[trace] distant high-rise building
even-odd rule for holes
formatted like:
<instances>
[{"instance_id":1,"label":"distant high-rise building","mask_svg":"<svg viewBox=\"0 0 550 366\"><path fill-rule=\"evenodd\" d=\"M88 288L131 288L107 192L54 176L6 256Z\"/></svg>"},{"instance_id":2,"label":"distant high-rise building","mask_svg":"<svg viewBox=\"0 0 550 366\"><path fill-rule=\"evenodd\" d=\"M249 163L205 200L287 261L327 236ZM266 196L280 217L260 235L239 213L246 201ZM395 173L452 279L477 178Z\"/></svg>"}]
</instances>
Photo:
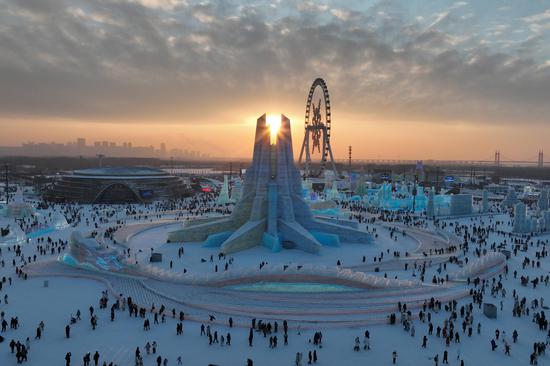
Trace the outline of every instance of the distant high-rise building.
<instances>
[{"instance_id":1,"label":"distant high-rise building","mask_svg":"<svg viewBox=\"0 0 550 366\"><path fill-rule=\"evenodd\" d=\"M131 142L115 142L106 140L94 141L87 145L85 137L79 137L65 143L57 143L53 142L49 143L40 142L36 143L31 142L23 144L19 147L8 148L4 147L0 147L0 152L8 150L24 155L33 156L95 156L102 154L112 157L125 157L156 158L160 157L165 158L169 156L176 158L190 158L194 159L203 158L209 158L209 155L196 150L191 151L187 150L185 152L181 149L168 149L166 143L161 143L158 150L153 145L145 146L133 146Z\"/></svg>"},{"instance_id":2,"label":"distant high-rise building","mask_svg":"<svg viewBox=\"0 0 550 366\"><path fill-rule=\"evenodd\" d=\"M80 149L85 148L86 144L86 139L84 138L77 138L76 142L76 146Z\"/></svg>"}]
</instances>

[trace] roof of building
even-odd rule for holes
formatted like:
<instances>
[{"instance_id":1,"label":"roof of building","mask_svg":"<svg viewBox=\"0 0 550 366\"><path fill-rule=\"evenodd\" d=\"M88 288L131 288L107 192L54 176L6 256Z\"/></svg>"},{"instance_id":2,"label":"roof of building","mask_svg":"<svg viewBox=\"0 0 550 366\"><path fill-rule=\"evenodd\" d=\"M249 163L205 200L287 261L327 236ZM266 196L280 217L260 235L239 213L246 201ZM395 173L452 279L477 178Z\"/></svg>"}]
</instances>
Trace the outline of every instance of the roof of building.
<instances>
[{"instance_id":1,"label":"roof of building","mask_svg":"<svg viewBox=\"0 0 550 366\"><path fill-rule=\"evenodd\" d=\"M160 169L145 167L105 167L103 168L94 168L79 170L74 171L72 176L88 177L92 178L107 177L123 177L127 178L150 177L158 177L170 175L165 171Z\"/></svg>"}]
</instances>

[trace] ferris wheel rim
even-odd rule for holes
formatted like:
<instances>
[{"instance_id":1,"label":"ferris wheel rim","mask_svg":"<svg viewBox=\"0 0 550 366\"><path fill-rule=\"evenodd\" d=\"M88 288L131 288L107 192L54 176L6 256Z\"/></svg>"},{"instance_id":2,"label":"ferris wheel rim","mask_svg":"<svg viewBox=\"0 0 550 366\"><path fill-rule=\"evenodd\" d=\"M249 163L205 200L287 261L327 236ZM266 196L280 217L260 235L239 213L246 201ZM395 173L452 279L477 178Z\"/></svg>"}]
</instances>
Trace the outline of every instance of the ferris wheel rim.
<instances>
[{"instance_id":1,"label":"ferris wheel rim","mask_svg":"<svg viewBox=\"0 0 550 366\"><path fill-rule=\"evenodd\" d=\"M330 141L332 124L331 117L331 107L330 98L326 82L321 78L316 78L311 85L307 98L304 125L305 131L304 140L300 154L299 161L301 163L305 152L305 167L304 174L313 177L318 177L322 175L330 161L333 172L337 174ZM313 100L316 88L320 86L323 97L319 99L318 105ZM323 99L324 105L324 113L321 113L321 99ZM315 161L313 161L312 155L317 152Z\"/></svg>"},{"instance_id":2,"label":"ferris wheel rim","mask_svg":"<svg viewBox=\"0 0 550 366\"><path fill-rule=\"evenodd\" d=\"M323 99L325 107L325 118L324 125L327 130L327 140L330 141L331 129L331 115L330 98L327 85L323 78L316 78L312 84L310 88L306 104L305 123L306 130L310 125L311 104L314 93L317 87L320 87L323 93Z\"/></svg>"}]
</instances>

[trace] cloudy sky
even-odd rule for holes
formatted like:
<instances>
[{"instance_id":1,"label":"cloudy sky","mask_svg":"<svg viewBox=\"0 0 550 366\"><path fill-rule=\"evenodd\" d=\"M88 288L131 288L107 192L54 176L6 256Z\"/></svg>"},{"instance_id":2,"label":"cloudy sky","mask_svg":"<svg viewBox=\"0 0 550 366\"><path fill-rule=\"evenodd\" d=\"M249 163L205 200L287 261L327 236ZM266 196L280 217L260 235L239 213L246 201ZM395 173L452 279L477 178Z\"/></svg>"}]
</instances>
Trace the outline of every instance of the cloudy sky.
<instances>
[{"instance_id":1,"label":"cloudy sky","mask_svg":"<svg viewBox=\"0 0 550 366\"><path fill-rule=\"evenodd\" d=\"M15 145L27 141L67 141L82 136L90 140L132 141L143 145L166 143L170 147L197 149L219 156L247 156L251 153L254 119L265 112L287 114L293 122L295 146L303 137L303 118L308 88L316 76L325 78L331 95L333 118L333 147L337 156L344 158L349 144L354 147L355 157L427 159L490 158L497 147L505 158L536 160L537 149L544 148L550 153L550 0L506 0L460 1L431 0L295 1L92 0L0 0L0 145Z\"/></svg>"}]
</instances>

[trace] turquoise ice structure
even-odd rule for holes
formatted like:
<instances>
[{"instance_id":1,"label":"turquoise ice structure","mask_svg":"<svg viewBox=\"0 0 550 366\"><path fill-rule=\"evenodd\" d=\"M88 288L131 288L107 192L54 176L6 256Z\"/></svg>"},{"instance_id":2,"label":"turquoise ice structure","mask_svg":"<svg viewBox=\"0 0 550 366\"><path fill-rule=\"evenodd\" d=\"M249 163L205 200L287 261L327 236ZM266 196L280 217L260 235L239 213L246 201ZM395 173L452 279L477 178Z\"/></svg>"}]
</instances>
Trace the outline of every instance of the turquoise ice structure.
<instances>
[{"instance_id":1,"label":"turquoise ice structure","mask_svg":"<svg viewBox=\"0 0 550 366\"><path fill-rule=\"evenodd\" d=\"M398 192L394 194L392 184L385 182L377 189L367 189L367 195L362 198L367 205L381 208L385 210L389 210L393 211L400 210L413 210L416 212L421 212L427 208L427 199L424 192L424 188L417 184L416 194L409 193L407 186L403 182Z\"/></svg>"},{"instance_id":2,"label":"turquoise ice structure","mask_svg":"<svg viewBox=\"0 0 550 366\"><path fill-rule=\"evenodd\" d=\"M487 189L483 189L482 194L482 202L481 213L488 213L489 211L489 193Z\"/></svg>"},{"instance_id":3,"label":"turquoise ice structure","mask_svg":"<svg viewBox=\"0 0 550 366\"><path fill-rule=\"evenodd\" d=\"M231 193L231 199L230 197L231 203L235 203L239 201L240 200L242 187L241 186L241 181L240 179L236 179Z\"/></svg>"},{"instance_id":4,"label":"turquoise ice structure","mask_svg":"<svg viewBox=\"0 0 550 366\"><path fill-rule=\"evenodd\" d=\"M93 238L86 238L78 231L72 231L69 242L69 252L61 255L58 260L70 266L96 271L100 270L107 271L124 271L126 266L122 261L122 256L114 250L110 250L99 243Z\"/></svg>"},{"instance_id":5,"label":"turquoise ice structure","mask_svg":"<svg viewBox=\"0 0 550 366\"><path fill-rule=\"evenodd\" d=\"M275 252L284 249L298 249L311 253L320 253L323 245L332 246L340 246L342 242L355 243L369 243L372 239L370 234L356 229L356 224L342 225L327 219L315 219L304 199L300 174L294 163L290 123L288 118L281 114L281 125L274 144L270 144L270 133L265 113L257 121L252 166L246 170L241 198L230 216L227 217L188 221L183 228L170 233L168 237L168 242L202 242L209 247L219 247L221 252L228 254L244 250L261 244Z\"/></svg>"},{"instance_id":6,"label":"turquoise ice structure","mask_svg":"<svg viewBox=\"0 0 550 366\"><path fill-rule=\"evenodd\" d=\"M327 192L326 197L327 200L332 200L337 201L341 199L341 196L338 190L338 184L336 180L334 180L332 184L332 188Z\"/></svg>"},{"instance_id":7,"label":"turquoise ice structure","mask_svg":"<svg viewBox=\"0 0 550 366\"><path fill-rule=\"evenodd\" d=\"M228 179L227 175L224 175L224 181L219 195L216 202L219 205L225 205L234 202L230 199L229 194L229 186Z\"/></svg>"}]
</instances>

